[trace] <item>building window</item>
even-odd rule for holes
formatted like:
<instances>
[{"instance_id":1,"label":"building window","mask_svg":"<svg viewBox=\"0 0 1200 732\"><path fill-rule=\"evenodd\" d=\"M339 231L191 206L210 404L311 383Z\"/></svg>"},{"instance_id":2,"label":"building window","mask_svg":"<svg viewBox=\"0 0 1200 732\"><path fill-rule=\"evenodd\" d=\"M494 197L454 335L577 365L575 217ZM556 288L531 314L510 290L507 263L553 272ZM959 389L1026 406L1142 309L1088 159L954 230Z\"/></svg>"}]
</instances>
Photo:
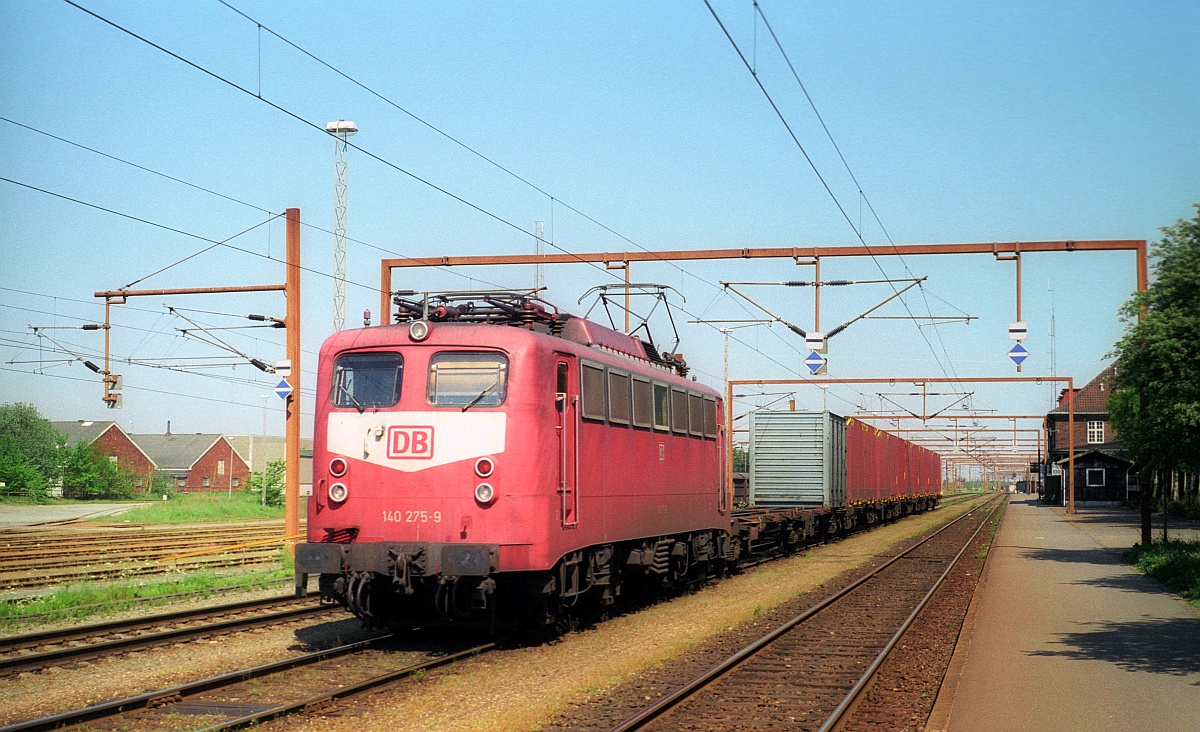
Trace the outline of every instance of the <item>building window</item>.
<instances>
[{"instance_id":1,"label":"building window","mask_svg":"<svg viewBox=\"0 0 1200 732\"><path fill-rule=\"evenodd\" d=\"M1087 424L1087 444L1102 444L1105 440L1105 423L1102 421L1089 421Z\"/></svg>"},{"instance_id":2,"label":"building window","mask_svg":"<svg viewBox=\"0 0 1200 732\"><path fill-rule=\"evenodd\" d=\"M109 456L109 461L114 465L118 464L118 457L114 455L113 456Z\"/></svg>"},{"instance_id":3,"label":"building window","mask_svg":"<svg viewBox=\"0 0 1200 732\"><path fill-rule=\"evenodd\" d=\"M232 487L240 487L240 479L238 478L233 478L232 477L231 482Z\"/></svg>"},{"instance_id":4,"label":"building window","mask_svg":"<svg viewBox=\"0 0 1200 732\"><path fill-rule=\"evenodd\" d=\"M217 475L225 475L225 460L217 460Z\"/></svg>"},{"instance_id":5,"label":"building window","mask_svg":"<svg viewBox=\"0 0 1200 732\"><path fill-rule=\"evenodd\" d=\"M139 477L135 479L135 486L138 487L142 487L144 483L144 479L140 477Z\"/></svg>"},{"instance_id":6,"label":"building window","mask_svg":"<svg viewBox=\"0 0 1200 732\"><path fill-rule=\"evenodd\" d=\"M205 487L209 487L210 485L210 478L206 477L205 476L202 480L202 486Z\"/></svg>"},{"instance_id":7,"label":"building window","mask_svg":"<svg viewBox=\"0 0 1200 732\"><path fill-rule=\"evenodd\" d=\"M181 488L186 486L186 477L177 477L176 480L176 485Z\"/></svg>"},{"instance_id":8,"label":"building window","mask_svg":"<svg viewBox=\"0 0 1200 732\"><path fill-rule=\"evenodd\" d=\"M1102 468L1088 468L1086 471L1086 487L1103 487L1105 484L1105 470Z\"/></svg>"}]
</instances>

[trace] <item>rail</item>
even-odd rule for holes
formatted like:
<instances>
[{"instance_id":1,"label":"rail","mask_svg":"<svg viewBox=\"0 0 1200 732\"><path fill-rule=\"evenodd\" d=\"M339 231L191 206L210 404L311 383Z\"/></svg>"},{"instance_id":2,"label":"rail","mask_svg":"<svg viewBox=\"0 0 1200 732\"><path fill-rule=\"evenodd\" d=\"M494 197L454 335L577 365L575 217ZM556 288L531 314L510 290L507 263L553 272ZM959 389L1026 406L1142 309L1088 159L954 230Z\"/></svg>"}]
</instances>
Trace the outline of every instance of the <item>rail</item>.
<instances>
[{"instance_id":1,"label":"rail","mask_svg":"<svg viewBox=\"0 0 1200 732\"><path fill-rule=\"evenodd\" d=\"M960 522L968 518L974 512L968 512L948 523L920 541L824 599L739 651L657 702L644 708L612 728L611 732L627 732L642 729L658 718L666 714L794 629L876 577L884 571ZM977 529L951 562L951 568L978 533ZM922 607L932 594L932 589L921 602ZM889 651L895 644L895 636L886 647ZM871 664L872 675L881 660ZM906 628L919 610L911 613ZM858 695L860 684L856 684L854 694ZM949 568L937 582L943 581ZM986 517L980 526L987 525Z\"/></svg>"}]
</instances>

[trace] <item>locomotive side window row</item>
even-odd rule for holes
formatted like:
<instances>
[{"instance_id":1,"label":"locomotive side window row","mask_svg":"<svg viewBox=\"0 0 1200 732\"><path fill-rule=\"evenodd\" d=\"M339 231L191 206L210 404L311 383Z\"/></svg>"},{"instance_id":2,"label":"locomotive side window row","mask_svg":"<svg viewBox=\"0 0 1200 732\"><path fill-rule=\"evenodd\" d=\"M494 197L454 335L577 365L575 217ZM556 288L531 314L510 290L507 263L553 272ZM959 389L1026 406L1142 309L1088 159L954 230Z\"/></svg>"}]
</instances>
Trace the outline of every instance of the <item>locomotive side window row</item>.
<instances>
[{"instance_id":1,"label":"locomotive side window row","mask_svg":"<svg viewBox=\"0 0 1200 732\"><path fill-rule=\"evenodd\" d=\"M589 420L606 421L615 425L626 425L699 437L715 438L717 434L716 401L712 398L653 381L645 377L587 362L581 362L582 417Z\"/></svg>"}]
</instances>

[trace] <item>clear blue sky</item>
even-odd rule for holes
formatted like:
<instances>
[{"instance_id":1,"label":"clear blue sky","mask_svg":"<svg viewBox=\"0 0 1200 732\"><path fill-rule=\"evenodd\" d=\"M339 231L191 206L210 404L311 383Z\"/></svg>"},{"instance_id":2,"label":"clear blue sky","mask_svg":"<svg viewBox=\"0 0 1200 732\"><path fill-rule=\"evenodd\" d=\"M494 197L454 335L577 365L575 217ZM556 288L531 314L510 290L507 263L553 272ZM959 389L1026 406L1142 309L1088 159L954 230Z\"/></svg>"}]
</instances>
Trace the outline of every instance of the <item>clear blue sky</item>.
<instances>
[{"instance_id":1,"label":"clear blue sky","mask_svg":"<svg viewBox=\"0 0 1200 732\"><path fill-rule=\"evenodd\" d=\"M764 11L893 242L926 243L1063 239L1157 239L1159 227L1191 215L1200 187L1200 7L1193 2L791 3L763 0ZM304 3L232 0L234 7L645 249L857 245L858 241L703 3ZM333 219L333 142L328 136L62 2L11 0L0 5L0 116L271 211L301 208L305 267L303 309L304 432L310 434L316 352L332 325ZM340 117L359 123L355 144L495 215L490 217L355 150L350 153L347 322L376 305L380 256L533 252L533 222L543 220L556 245L573 252L635 248L262 32L255 25L214 0L174 3L79 0L83 6L318 125ZM134 431L261 431L265 395L277 380L243 364L192 374L122 363L126 404L120 413L103 409L99 378L32 337L27 326L74 325L103 319L92 292L122 286L205 246L204 242L0 181L0 400L33 402L49 419L115 419ZM924 294L906 298L913 313L969 313L979 320L923 330L899 319L858 322L830 344L833 376L1011 375L1006 328L1014 313L1013 266L987 257L879 258L890 277L928 276ZM170 181L0 121L0 176L211 239L223 239L268 218L263 212ZM1098 373L1122 328L1115 312L1135 286L1131 253L1027 255L1023 311L1029 327L1027 374L1049 374L1051 298L1055 305L1057 372L1085 381ZM636 267L633 279L670 284L685 295L681 348L704 383L720 385L722 340L713 328L685 320L750 317L716 281L811 279L812 271L784 261ZM851 218L858 224L860 196L748 1L713 4ZM115 314L113 353L161 365L165 358L221 355L180 335L163 298L143 298ZM280 263L220 248L147 280L143 287L215 286L283 281ZM778 326L739 331L732 348L734 378L784 378L800 370L802 343ZM526 268L407 272L395 286L422 289L528 285L534 274ZM1052 388L976 387L975 407L1002 411L1044 412ZM828 290L822 300L823 326L844 322L892 292L879 285ZM584 289L611 279L596 268L548 268L549 298L571 312ZM231 313L284 314L281 295L171 299L170 305ZM765 304L800 327L812 327L810 291L755 289ZM245 353L271 362L283 356L281 332L223 331ZM283 227L278 221L231 242L259 254L282 257ZM878 407L880 387L831 389L829 408ZM825 279L878 278L874 261L826 260ZM82 356L101 352L97 332L57 330L47 332ZM873 248L888 240L866 212L862 235ZM282 409L271 395L267 430L282 434ZM820 408L820 390L804 388L800 404ZM191 315L210 325L243 324L214 315ZM879 314L905 314L897 302Z\"/></svg>"}]
</instances>

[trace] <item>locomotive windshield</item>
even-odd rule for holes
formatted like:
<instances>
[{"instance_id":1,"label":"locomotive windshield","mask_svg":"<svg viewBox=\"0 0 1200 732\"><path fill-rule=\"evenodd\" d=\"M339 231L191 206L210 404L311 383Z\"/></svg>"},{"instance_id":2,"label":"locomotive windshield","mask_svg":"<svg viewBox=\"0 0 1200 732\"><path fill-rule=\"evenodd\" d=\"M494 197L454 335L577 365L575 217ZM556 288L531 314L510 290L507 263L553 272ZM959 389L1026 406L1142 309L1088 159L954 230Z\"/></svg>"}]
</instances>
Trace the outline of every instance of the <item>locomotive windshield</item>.
<instances>
[{"instance_id":1,"label":"locomotive windshield","mask_svg":"<svg viewBox=\"0 0 1200 732\"><path fill-rule=\"evenodd\" d=\"M361 411L367 408L392 407L399 399L402 379L403 359L399 353L385 352L343 354L337 358L334 368L331 401L335 407L353 407Z\"/></svg>"},{"instance_id":2,"label":"locomotive windshield","mask_svg":"<svg viewBox=\"0 0 1200 732\"><path fill-rule=\"evenodd\" d=\"M428 403L435 406L459 406L465 411L473 406L497 406L503 403L506 395L508 361L505 356L495 353L440 353L433 356L430 361L427 392Z\"/></svg>"}]
</instances>

